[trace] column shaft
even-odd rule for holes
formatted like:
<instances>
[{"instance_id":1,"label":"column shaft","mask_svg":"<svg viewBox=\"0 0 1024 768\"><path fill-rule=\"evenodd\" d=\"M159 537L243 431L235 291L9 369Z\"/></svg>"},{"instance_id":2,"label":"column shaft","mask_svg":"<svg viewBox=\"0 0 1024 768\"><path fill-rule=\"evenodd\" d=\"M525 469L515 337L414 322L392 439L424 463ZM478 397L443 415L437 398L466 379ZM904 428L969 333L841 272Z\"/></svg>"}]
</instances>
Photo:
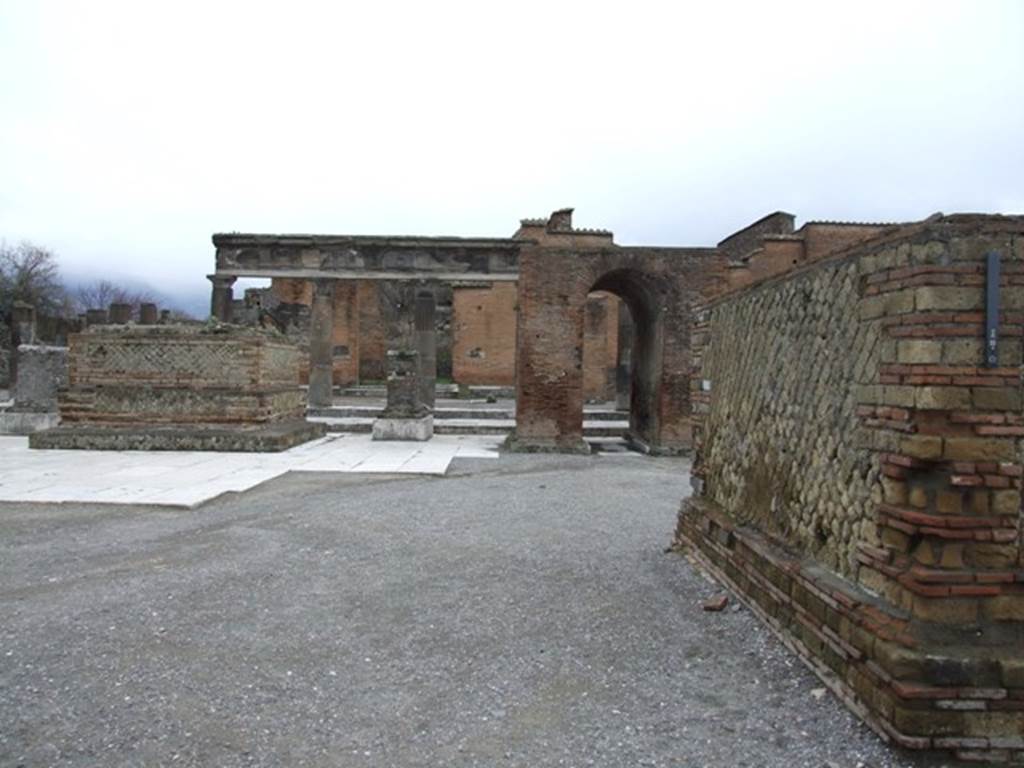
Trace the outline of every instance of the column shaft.
<instances>
[{"instance_id":1,"label":"column shaft","mask_svg":"<svg viewBox=\"0 0 1024 768\"><path fill-rule=\"evenodd\" d=\"M333 402L333 356L334 288L335 282L331 280L314 280L310 332L310 366L308 400L309 407L330 407Z\"/></svg>"}]
</instances>

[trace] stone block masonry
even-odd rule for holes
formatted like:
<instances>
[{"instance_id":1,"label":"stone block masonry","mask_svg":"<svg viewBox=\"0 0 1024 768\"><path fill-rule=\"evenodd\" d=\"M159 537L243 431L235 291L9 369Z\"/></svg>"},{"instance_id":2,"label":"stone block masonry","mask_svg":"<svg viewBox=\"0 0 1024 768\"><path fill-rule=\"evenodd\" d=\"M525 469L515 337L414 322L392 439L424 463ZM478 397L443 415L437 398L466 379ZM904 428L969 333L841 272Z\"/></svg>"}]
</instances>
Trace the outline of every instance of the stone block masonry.
<instances>
[{"instance_id":1,"label":"stone block masonry","mask_svg":"<svg viewBox=\"0 0 1024 768\"><path fill-rule=\"evenodd\" d=\"M322 427L304 422L305 398L299 386L300 352L276 332L217 325L208 327L165 325L161 326L94 326L70 337L68 386L60 396L61 427L32 435L30 445L35 448L67 448L173 450L282 450L322 434Z\"/></svg>"},{"instance_id":2,"label":"stone block masonry","mask_svg":"<svg viewBox=\"0 0 1024 768\"><path fill-rule=\"evenodd\" d=\"M885 738L908 748L947 750L964 760L1024 763L1024 564L1021 545L1021 489L1022 465L1021 342L1024 337L1024 217L948 216L890 230L805 267L725 294L697 309L694 322L692 382L696 494L681 510L676 540L729 585L812 666L843 700ZM992 250L1002 255L998 366L983 365L985 258Z\"/></svg>"}]
</instances>

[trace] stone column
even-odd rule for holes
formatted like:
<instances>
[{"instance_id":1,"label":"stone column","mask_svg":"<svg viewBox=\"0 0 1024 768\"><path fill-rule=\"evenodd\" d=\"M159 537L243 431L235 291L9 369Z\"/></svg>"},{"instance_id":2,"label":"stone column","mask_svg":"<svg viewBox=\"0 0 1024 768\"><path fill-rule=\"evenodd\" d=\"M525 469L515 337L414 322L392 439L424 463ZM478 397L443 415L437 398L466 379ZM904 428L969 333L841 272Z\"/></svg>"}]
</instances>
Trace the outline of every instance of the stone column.
<instances>
[{"instance_id":1,"label":"stone column","mask_svg":"<svg viewBox=\"0 0 1024 768\"><path fill-rule=\"evenodd\" d=\"M132 305L124 303L112 303L109 307L109 322L112 324L126 324L130 322L132 318Z\"/></svg>"},{"instance_id":2,"label":"stone column","mask_svg":"<svg viewBox=\"0 0 1024 768\"><path fill-rule=\"evenodd\" d=\"M414 309L415 340L418 357L418 384L420 401L426 408L433 410L435 403L437 368L437 337L435 325L435 298L433 293L424 291L416 294Z\"/></svg>"},{"instance_id":3,"label":"stone column","mask_svg":"<svg viewBox=\"0 0 1024 768\"><path fill-rule=\"evenodd\" d=\"M313 294L311 312L310 339L310 366L308 400L309 407L330 407L333 402L333 332L334 310L333 302L335 281L328 279L313 280Z\"/></svg>"},{"instance_id":4,"label":"stone column","mask_svg":"<svg viewBox=\"0 0 1024 768\"><path fill-rule=\"evenodd\" d=\"M102 325L107 324L107 311L104 309L88 309L86 312L85 321L87 326Z\"/></svg>"},{"instance_id":5,"label":"stone column","mask_svg":"<svg viewBox=\"0 0 1024 768\"><path fill-rule=\"evenodd\" d=\"M211 316L223 323L230 323L232 319L232 308L233 294L232 287L236 280L237 276L215 275L207 275L212 284Z\"/></svg>"},{"instance_id":6,"label":"stone column","mask_svg":"<svg viewBox=\"0 0 1024 768\"><path fill-rule=\"evenodd\" d=\"M169 309L160 310L159 323L162 324L167 324L171 322L171 313Z\"/></svg>"},{"instance_id":7,"label":"stone column","mask_svg":"<svg viewBox=\"0 0 1024 768\"><path fill-rule=\"evenodd\" d=\"M157 305L153 303L142 303L140 306L140 324L147 325L154 325L158 323L158 312Z\"/></svg>"}]
</instances>

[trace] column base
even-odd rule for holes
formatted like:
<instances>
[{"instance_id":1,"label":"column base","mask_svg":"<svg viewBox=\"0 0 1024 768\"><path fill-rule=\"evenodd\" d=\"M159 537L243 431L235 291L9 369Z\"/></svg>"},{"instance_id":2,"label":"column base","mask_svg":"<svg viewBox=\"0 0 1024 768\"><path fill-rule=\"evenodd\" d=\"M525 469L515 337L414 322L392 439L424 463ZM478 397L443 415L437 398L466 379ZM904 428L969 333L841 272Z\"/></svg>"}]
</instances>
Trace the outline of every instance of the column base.
<instances>
[{"instance_id":1,"label":"column base","mask_svg":"<svg viewBox=\"0 0 1024 768\"><path fill-rule=\"evenodd\" d=\"M394 418L382 417L374 421L372 431L372 439L377 440L414 441L429 441L433 435L433 413L417 418Z\"/></svg>"}]
</instances>

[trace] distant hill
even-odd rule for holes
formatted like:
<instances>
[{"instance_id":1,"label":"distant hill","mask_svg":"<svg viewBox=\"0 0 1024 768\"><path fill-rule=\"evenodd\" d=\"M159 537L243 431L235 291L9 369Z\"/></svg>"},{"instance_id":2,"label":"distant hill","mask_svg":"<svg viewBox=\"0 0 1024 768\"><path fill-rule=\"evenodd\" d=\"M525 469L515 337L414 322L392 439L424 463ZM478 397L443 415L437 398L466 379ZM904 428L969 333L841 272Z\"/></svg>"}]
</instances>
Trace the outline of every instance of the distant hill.
<instances>
[{"instance_id":1,"label":"distant hill","mask_svg":"<svg viewBox=\"0 0 1024 768\"><path fill-rule=\"evenodd\" d=\"M200 287L182 289L171 291L158 288L143 280L129 276L104 274L100 275L77 272L62 269L61 276L66 289L73 294L82 286L92 286L101 280L105 280L129 292L149 294L161 309L170 309L185 313L197 320L205 319L209 313L209 289Z\"/></svg>"}]
</instances>

